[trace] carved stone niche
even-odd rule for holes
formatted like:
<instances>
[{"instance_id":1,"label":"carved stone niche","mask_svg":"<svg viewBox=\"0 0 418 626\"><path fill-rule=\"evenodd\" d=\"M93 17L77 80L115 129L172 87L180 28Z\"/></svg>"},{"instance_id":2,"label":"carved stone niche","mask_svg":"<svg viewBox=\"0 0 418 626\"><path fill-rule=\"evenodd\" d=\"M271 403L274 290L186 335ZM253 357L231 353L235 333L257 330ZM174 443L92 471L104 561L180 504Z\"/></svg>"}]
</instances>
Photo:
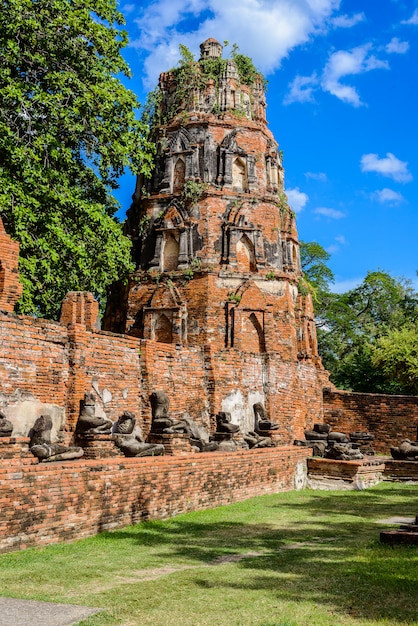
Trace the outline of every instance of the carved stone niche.
<instances>
[{"instance_id":1,"label":"carved stone niche","mask_svg":"<svg viewBox=\"0 0 418 626\"><path fill-rule=\"evenodd\" d=\"M154 224L155 244L154 255L150 263L150 268L158 268L161 272L187 268L194 256L193 235L193 226L185 208L180 206L178 202L174 201L169 206L162 217Z\"/></svg>"},{"instance_id":2,"label":"carved stone niche","mask_svg":"<svg viewBox=\"0 0 418 626\"><path fill-rule=\"evenodd\" d=\"M194 144L192 136L186 128L181 128L169 136L168 144L162 153L163 165L160 169L163 177L160 183L160 192L170 194L180 194L186 179L201 178L198 146Z\"/></svg>"},{"instance_id":3,"label":"carved stone niche","mask_svg":"<svg viewBox=\"0 0 418 626\"><path fill-rule=\"evenodd\" d=\"M187 342L187 309L186 304L182 302L180 294L174 285L161 284L157 288L154 293L149 306L143 308L143 333L144 339L150 339L164 343L172 343L183 345Z\"/></svg>"},{"instance_id":4,"label":"carved stone niche","mask_svg":"<svg viewBox=\"0 0 418 626\"><path fill-rule=\"evenodd\" d=\"M250 211L247 205L232 208L225 222L222 227L222 254L221 263L232 267L243 273L254 273L259 269L264 268L266 264L262 232L261 230L255 227L248 216Z\"/></svg>"},{"instance_id":5,"label":"carved stone niche","mask_svg":"<svg viewBox=\"0 0 418 626\"><path fill-rule=\"evenodd\" d=\"M237 129L236 129L226 136L221 145L219 151L219 168L217 182L220 185L238 192L247 192L256 190L257 186L256 164L254 155L249 155L237 144Z\"/></svg>"},{"instance_id":6,"label":"carved stone niche","mask_svg":"<svg viewBox=\"0 0 418 626\"><path fill-rule=\"evenodd\" d=\"M226 303L226 346L235 348L242 351L254 353L262 353L266 352L266 340L265 333L266 319L269 314L268 307L263 307L264 299L259 289L255 285L252 284L241 294L239 290L236 294L236 300L231 300ZM258 308L254 308L254 302L258 302L261 306Z\"/></svg>"},{"instance_id":7,"label":"carved stone niche","mask_svg":"<svg viewBox=\"0 0 418 626\"><path fill-rule=\"evenodd\" d=\"M283 270L288 271L300 271L301 268L300 263L300 258L299 247L295 241L291 240L282 241Z\"/></svg>"}]
</instances>

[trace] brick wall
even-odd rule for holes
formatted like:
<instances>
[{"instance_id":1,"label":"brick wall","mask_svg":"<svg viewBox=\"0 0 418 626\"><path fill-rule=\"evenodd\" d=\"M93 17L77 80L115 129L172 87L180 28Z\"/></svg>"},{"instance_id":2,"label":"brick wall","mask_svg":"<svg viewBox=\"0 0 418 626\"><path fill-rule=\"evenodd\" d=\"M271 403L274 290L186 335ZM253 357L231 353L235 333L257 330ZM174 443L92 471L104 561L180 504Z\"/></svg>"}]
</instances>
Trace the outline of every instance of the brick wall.
<instances>
[{"instance_id":1,"label":"brick wall","mask_svg":"<svg viewBox=\"0 0 418 626\"><path fill-rule=\"evenodd\" d=\"M295 447L280 448L229 453L204 453L183 457L116 458L87 461L83 459L59 463L14 466L8 462L0 462L0 551L22 549L32 545L44 545L91 536L103 530L118 528L147 519L163 519L184 512L224 505L258 495L295 489L295 475L300 478L300 465L305 466L308 450Z\"/></svg>"},{"instance_id":2,"label":"brick wall","mask_svg":"<svg viewBox=\"0 0 418 626\"><path fill-rule=\"evenodd\" d=\"M0 312L0 408L13 423L15 436L26 436L37 417L43 413L51 414L54 426L53 431L54 437L65 421L65 411L68 400L69 362L68 337L67 329L59 324L40 319L19 316Z\"/></svg>"},{"instance_id":3,"label":"brick wall","mask_svg":"<svg viewBox=\"0 0 418 626\"><path fill-rule=\"evenodd\" d=\"M381 394L371 394L324 390L324 421L331 425L332 429L347 433L355 431L367 431L375 436L373 447L378 453L390 454L390 446L398 445L406 438L417 441L418 415L418 396L393 396Z\"/></svg>"},{"instance_id":4,"label":"brick wall","mask_svg":"<svg viewBox=\"0 0 418 626\"><path fill-rule=\"evenodd\" d=\"M18 262L19 246L18 242L13 241L5 231L2 220L0 217L0 306L0 310L6 311L10 312L14 310L14 307L22 292L22 286L19 279L18 266Z\"/></svg>"}]
</instances>

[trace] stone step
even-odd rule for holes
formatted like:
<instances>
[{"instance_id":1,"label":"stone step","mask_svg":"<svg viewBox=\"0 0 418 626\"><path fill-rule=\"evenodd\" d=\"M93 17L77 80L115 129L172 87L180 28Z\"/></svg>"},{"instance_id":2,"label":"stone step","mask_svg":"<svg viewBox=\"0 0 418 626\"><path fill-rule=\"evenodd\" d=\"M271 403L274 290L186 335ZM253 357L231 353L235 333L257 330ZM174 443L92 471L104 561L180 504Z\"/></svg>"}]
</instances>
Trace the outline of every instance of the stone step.
<instances>
[{"instance_id":1,"label":"stone step","mask_svg":"<svg viewBox=\"0 0 418 626\"><path fill-rule=\"evenodd\" d=\"M380 542L388 544L393 546L396 545L418 545L418 532L414 532L402 530L390 530L388 531L384 531L380 533Z\"/></svg>"}]
</instances>

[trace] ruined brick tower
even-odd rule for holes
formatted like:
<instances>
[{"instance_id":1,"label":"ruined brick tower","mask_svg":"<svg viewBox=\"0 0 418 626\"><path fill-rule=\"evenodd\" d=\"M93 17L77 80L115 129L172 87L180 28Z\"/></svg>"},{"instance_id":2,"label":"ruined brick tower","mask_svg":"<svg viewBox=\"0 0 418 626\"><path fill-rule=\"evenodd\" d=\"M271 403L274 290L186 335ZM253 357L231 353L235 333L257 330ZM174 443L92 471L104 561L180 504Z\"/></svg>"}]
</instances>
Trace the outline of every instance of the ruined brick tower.
<instances>
[{"instance_id":1,"label":"ruined brick tower","mask_svg":"<svg viewBox=\"0 0 418 626\"><path fill-rule=\"evenodd\" d=\"M281 422L284 443L288 443L322 411L322 382L327 378L318 356L311 298L304 287L295 219L284 194L282 158L277 143L267 127L265 110L266 104L262 78L240 62L241 55L229 60L222 59L222 46L213 38L201 44L201 59L160 75L155 105L154 126L157 148L153 178L149 182L139 178L126 225L127 234L132 240L136 270L127 284L116 286L109 300L104 329L130 334L147 340L202 350L206 358L207 392L207 412L230 411L234 422L251 431L253 403L263 402L272 420Z\"/></svg>"}]
</instances>

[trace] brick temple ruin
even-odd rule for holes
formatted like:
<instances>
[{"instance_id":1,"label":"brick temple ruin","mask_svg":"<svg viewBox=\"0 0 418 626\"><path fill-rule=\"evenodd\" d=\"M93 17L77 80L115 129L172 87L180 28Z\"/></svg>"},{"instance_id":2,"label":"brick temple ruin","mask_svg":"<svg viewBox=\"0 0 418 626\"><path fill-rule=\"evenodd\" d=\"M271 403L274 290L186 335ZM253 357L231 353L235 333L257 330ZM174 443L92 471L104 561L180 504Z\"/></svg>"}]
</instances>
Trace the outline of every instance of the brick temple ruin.
<instances>
[{"instance_id":1,"label":"brick temple ruin","mask_svg":"<svg viewBox=\"0 0 418 626\"><path fill-rule=\"evenodd\" d=\"M318 356L312 300L303 283L295 218L283 193L283 168L278 144L267 127L265 95L261 78L248 86L242 81L235 61L227 60L218 81L210 78L189 90L189 97L179 99L175 72L161 74L155 171L151 181L138 180L125 231L132 240L136 269L127 282L113 286L101 330L98 323L98 304L90 293L70 292L63 302L59 323L16 314L12 311L21 293L18 270L18 244L11 240L0 223L0 410L14 428L10 436L0 438L0 551L78 538L152 517L156 518L304 486L310 448L294 446L315 423L326 421L335 430L372 432L376 451L387 455L390 445L402 437L415 438L418 422L418 397L357 394L335 390ZM168 397L170 418L181 421L185 413L201 428L214 435L218 416L225 413L236 430L234 451L195 452L187 435L177 432L153 434L151 396L156 390ZM95 434L80 440L76 427L87 394L94 417L115 424L122 414L134 415L145 441L165 445L165 456L127 458L115 444L113 434ZM43 464L29 451L29 434L39 416L47 414L51 419L51 441L58 438L68 446L82 445L83 457ZM261 406L267 422L276 426L267 434L275 446L251 450L243 445L243 436L254 429L254 405ZM201 61L221 59L222 46L211 38L201 45Z\"/></svg>"}]
</instances>

